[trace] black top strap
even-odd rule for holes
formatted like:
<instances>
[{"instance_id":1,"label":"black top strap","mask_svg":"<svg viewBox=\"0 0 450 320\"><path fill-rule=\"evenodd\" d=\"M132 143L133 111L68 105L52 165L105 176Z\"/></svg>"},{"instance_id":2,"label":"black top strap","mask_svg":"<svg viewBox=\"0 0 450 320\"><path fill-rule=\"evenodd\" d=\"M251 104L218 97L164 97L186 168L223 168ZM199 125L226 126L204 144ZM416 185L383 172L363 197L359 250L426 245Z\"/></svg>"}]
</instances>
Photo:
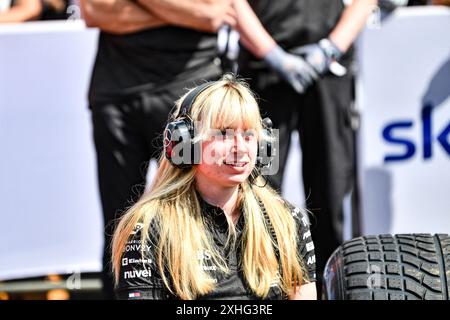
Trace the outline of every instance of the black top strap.
<instances>
[{"instance_id":1,"label":"black top strap","mask_svg":"<svg viewBox=\"0 0 450 320\"><path fill-rule=\"evenodd\" d=\"M188 115L189 114L193 104L198 96L205 90L214 84L214 82L207 82L201 85L200 85L193 90L184 98L181 106L180 111L179 117L184 117Z\"/></svg>"}]
</instances>

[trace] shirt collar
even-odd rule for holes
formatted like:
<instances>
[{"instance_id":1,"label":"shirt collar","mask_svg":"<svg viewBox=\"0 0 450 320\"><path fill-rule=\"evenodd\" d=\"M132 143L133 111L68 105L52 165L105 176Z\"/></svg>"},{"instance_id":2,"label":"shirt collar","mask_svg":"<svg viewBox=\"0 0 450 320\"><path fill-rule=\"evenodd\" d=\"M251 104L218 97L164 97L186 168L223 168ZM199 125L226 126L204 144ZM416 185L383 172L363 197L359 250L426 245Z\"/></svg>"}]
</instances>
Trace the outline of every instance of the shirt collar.
<instances>
[{"instance_id":1,"label":"shirt collar","mask_svg":"<svg viewBox=\"0 0 450 320\"><path fill-rule=\"evenodd\" d=\"M223 232L228 231L228 224L227 219L225 213L222 208L216 206L209 203L204 199L202 197L198 191L196 191L200 204L201 211L204 216L214 223L214 226L218 228ZM244 213L241 207L241 213L236 225L237 232L238 231L242 230L245 222Z\"/></svg>"}]
</instances>

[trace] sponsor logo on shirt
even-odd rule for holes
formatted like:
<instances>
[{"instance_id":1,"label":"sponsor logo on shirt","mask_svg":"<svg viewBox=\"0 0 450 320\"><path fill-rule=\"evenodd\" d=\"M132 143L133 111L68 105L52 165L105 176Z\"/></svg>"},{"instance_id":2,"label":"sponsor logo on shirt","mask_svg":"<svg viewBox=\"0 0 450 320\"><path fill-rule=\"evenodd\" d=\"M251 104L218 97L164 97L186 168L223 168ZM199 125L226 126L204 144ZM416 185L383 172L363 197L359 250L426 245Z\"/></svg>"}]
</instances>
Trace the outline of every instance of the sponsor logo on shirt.
<instances>
[{"instance_id":1,"label":"sponsor logo on shirt","mask_svg":"<svg viewBox=\"0 0 450 320\"><path fill-rule=\"evenodd\" d=\"M197 253L197 259L200 260L207 260L207 261L211 260L212 256L210 252L208 250L204 250L204 251L199 250Z\"/></svg>"},{"instance_id":2,"label":"sponsor logo on shirt","mask_svg":"<svg viewBox=\"0 0 450 320\"><path fill-rule=\"evenodd\" d=\"M308 218L305 216L303 216L301 220L303 225L306 226L310 225L309 224Z\"/></svg>"},{"instance_id":3,"label":"sponsor logo on shirt","mask_svg":"<svg viewBox=\"0 0 450 320\"><path fill-rule=\"evenodd\" d=\"M130 264L144 264L146 263L151 264L152 262L152 260L150 259L139 259L127 258L123 258L122 261L122 266L126 266Z\"/></svg>"},{"instance_id":4,"label":"sponsor logo on shirt","mask_svg":"<svg viewBox=\"0 0 450 320\"><path fill-rule=\"evenodd\" d=\"M134 298L139 297L141 296L140 292L130 292L128 296L130 298Z\"/></svg>"},{"instance_id":5,"label":"sponsor logo on shirt","mask_svg":"<svg viewBox=\"0 0 450 320\"><path fill-rule=\"evenodd\" d=\"M138 243L134 243L130 242L125 246L124 252L135 251L141 251L142 247L141 241L138 241ZM146 243L144 250L148 251L151 249L151 245L147 245Z\"/></svg>"},{"instance_id":6,"label":"sponsor logo on shirt","mask_svg":"<svg viewBox=\"0 0 450 320\"><path fill-rule=\"evenodd\" d=\"M299 208L295 207L293 211L292 210L292 215L295 217L297 217L300 212L301 212Z\"/></svg>"},{"instance_id":7,"label":"sponsor logo on shirt","mask_svg":"<svg viewBox=\"0 0 450 320\"><path fill-rule=\"evenodd\" d=\"M315 263L316 262L316 258L314 254L313 256L308 257L307 264L307 265L311 265Z\"/></svg>"},{"instance_id":8,"label":"sponsor logo on shirt","mask_svg":"<svg viewBox=\"0 0 450 320\"><path fill-rule=\"evenodd\" d=\"M141 277L146 278L151 277L151 270L143 269L139 270L124 271L124 279L128 279L141 278Z\"/></svg>"},{"instance_id":9,"label":"sponsor logo on shirt","mask_svg":"<svg viewBox=\"0 0 450 320\"><path fill-rule=\"evenodd\" d=\"M207 250L203 250L205 251L198 251L197 254L197 259L200 260L201 260L201 268L205 271L216 271L217 269L217 267L213 265L210 265L210 260L211 262L212 257L211 253Z\"/></svg>"},{"instance_id":10,"label":"sponsor logo on shirt","mask_svg":"<svg viewBox=\"0 0 450 320\"><path fill-rule=\"evenodd\" d=\"M136 235L143 227L143 223L137 223L134 228L132 232L131 231L131 235Z\"/></svg>"},{"instance_id":11,"label":"sponsor logo on shirt","mask_svg":"<svg viewBox=\"0 0 450 320\"><path fill-rule=\"evenodd\" d=\"M216 271L217 267L216 269L216 266L202 266L202 269L205 271Z\"/></svg>"},{"instance_id":12,"label":"sponsor logo on shirt","mask_svg":"<svg viewBox=\"0 0 450 320\"><path fill-rule=\"evenodd\" d=\"M303 234L303 240L308 239L306 238L311 237L311 233L309 229L308 231Z\"/></svg>"},{"instance_id":13,"label":"sponsor logo on shirt","mask_svg":"<svg viewBox=\"0 0 450 320\"><path fill-rule=\"evenodd\" d=\"M312 241L307 243L306 244L306 248L308 252L313 250L314 249L314 245Z\"/></svg>"}]
</instances>

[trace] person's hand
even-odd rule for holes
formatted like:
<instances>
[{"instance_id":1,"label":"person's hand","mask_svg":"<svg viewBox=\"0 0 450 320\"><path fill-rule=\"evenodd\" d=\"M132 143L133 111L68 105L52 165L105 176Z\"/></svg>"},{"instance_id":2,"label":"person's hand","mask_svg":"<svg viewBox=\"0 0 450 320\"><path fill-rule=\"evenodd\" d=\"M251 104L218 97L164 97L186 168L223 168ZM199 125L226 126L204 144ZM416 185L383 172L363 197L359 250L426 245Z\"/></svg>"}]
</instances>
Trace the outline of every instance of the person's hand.
<instances>
[{"instance_id":1,"label":"person's hand","mask_svg":"<svg viewBox=\"0 0 450 320\"><path fill-rule=\"evenodd\" d=\"M192 23L196 28L205 31L212 32L216 32L225 24L234 27L236 24L236 15L232 0L198 0L196 2L195 13L192 17L196 20Z\"/></svg>"},{"instance_id":2,"label":"person's hand","mask_svg":"<svg viewBox=\"0 0 450 320\"><path fill-rule=\"evenodd\" d=\"M163 1L143 0L135 0L139 4L160 18L168 24L188 28L205 32L217 32L223 24L227 24L233 27L236 25L236 13L233 4L233 0L182 0Z\"/></svg>"},{"instance_id":3,"label":"person's hand","mask_svg":"<svg viewBox=\"0 0 450 320\"><path fill-rule=\"evenodd\" d=\"M290 54L285 51L279 46L276 46L264 56L264 59L272 69L278 73L285 81L289 83L296 92L300 93L304 93L309 86L318 78L318 74L311 65L300 56Z\"/></svg>"},{"instance_id":4,"label":"person's hand","mask_svg":"<svg viewBox=\"0 0 450 320\"><path fill-rule=\"evenodd\" d=\"M341 57L343 53L339 49L339 48L328 39L323 39L316 43L294 48L295 49L290 50L293 54L298 55L306 60L308 64L312 66L317 74L322 75L329 71L332 64Z\"/></svg>"}]
</instances>

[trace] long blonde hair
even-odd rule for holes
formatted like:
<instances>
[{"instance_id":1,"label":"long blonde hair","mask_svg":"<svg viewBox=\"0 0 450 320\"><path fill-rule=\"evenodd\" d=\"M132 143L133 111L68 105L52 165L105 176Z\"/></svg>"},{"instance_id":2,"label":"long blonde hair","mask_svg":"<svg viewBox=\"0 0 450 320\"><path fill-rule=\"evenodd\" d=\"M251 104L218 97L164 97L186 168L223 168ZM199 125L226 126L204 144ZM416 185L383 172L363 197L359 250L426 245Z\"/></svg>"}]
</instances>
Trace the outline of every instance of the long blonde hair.
<instances>
[{"instance_id":1,"label":"long blonde hair","mask_svg":"<svg viewBox=\"0 0 450 320\"><path fill-rule=\"evenodd\" d=\"M210 251L213 263L223 272L229 272L226 262L216 248L202 214L195 186L196 165L188 169L182 169L172 166L166 158L162 156L151 188L136 204L129 209L119 222L113 237L112 252L112 260L116 283L119 279L120 265L125 246L137 224L142 223L141 239L144 243L149 241L149 229L152 222L157 224L159 232L155 251L156 261L163 281L168 290L182 299L194 299L210 292L215 288L216 284L209 274L203 270L201 261L191 258L197 256L198 252ZM289 209L279 195L268 186L257 187L265 182L258 176L252 184L247 180L240 185L239 201L245 220L245 224L242 235L242 268L248 285L256 295L262 298L266 297L272 284L277 281L283 291L287 294L302 283L304 273L301 260L297 253L298 229ZM255 130L257 136L262 137L263 127L258 105L254 96L245 83L228 76L224 77L200 93L193 105L190 114L192 120L201 121L202 126L200 134L211 128L229 128L238 121L246 127ZM263 204L275 232L278 243L274 243L273 238L268 230L259 201ZM176 104L178 113L184 95ZM274 246L279 250L279 261L276 256ZM234 227L230 224L230 231Z\"/></svg>"}]
</instances>

